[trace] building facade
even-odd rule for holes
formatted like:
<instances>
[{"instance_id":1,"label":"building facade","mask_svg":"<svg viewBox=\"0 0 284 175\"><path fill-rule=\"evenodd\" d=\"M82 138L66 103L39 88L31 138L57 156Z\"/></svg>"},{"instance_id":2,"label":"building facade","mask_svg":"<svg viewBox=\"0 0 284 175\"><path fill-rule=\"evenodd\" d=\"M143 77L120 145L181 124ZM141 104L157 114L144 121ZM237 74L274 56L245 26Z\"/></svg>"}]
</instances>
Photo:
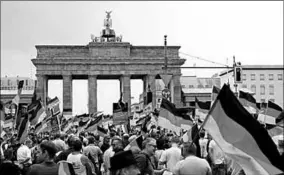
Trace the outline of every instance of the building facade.
<instances>
[{"instance_id":1,"label":"building facade","mask_svg":"<svg viewBox=\"0 0 284 175\"><path fill-rule=\"evenodd\" d=\"M20 100L20 104L27 104L31 103L31 98L32 98L35 87L35 82L36 80L26 77L1 77L0 96L0 100L4 103L5 103L13 99L16 95L18 91L17 89L18 87L18 83L20 80L24 80L24 82Z\"/></svg>"},{"instance_id":2,"label":"building facade","mask_svg":"<svg viewBox=\"0 0 284 175\"><path fill-rule=\"evenodd\" d=\"M181 106L190 106L190 103L194 102L196 97L201 101L211 101L211 95L213 86L215 86L219 88L221 88L221 81L219 77L215 77L211 78L212 77L207 77L185 76L181 76L180 80L181 86L183 93L183 105ZM158 104L158 100L163 97L162 96L162 91L165 87L164 83L161 79L157 79L156 82L156 89L155 93L157 98L156 104ZM141 109L143 109L144 104L143 102L145 95L141 94L140 97L139 104Z\"/></svg>"},{"instance_id":3,"label":"building facade","mask_svg":"<svg viewBox=\"0 0 284 175\"><path fill-rule=\"evenodd\" d=\"M234 91L239 90L246 89L252 92L257 102L263 102L267 103L269 99L274 102L283 108L283 92L284 88L283 77L284 68L283 65L242 65L242 83L237 84L237 86L234 85L234 78L232 70L227 72L222 72L218 75L220 76L222 86L225 83L230 82L231 89Z\"/></svg>"},{"instance_id":4,"label":"building facade","mask_svg":"<svg viewBox=\"0 0 284 175\"><path fill-rule=\"evenodd\" d=\"M184 95L184 106L190 106L190 103L195 101L195 97L199 98L198 99L198 100L206 102L207 101L211 101L211 95L213 86L220 88L221 83L220 78L216 77L217 78L206 77L186 76L182 76L181 79L181 84Z\"/></svg>"}]
</instances>

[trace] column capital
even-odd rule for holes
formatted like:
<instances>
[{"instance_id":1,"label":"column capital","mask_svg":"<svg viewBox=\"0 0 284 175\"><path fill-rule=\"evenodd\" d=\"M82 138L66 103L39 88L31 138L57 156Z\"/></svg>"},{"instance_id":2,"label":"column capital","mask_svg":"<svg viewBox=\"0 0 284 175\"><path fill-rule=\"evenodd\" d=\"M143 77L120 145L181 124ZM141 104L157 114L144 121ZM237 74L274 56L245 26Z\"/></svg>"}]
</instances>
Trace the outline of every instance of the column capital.
<instances>
[{"instance_id":1,"label":"column capital","mask_svg":"<svg viewBox=\"0 0 284 175\"><path fill-rule=\"evenodd\" d=\"M131 75L129 74L124 74L122 75L121 76L121 77L130 78L131 78Z\"/></svg>"},{"instance_id":2,"label":"column capital","mask_svg":"<svg viewBox=\"0 0 284 175\"><path fill-rule=\"evenodd\" d=\"M158 75L156 74L147 74L147 76L152 77L156 77Z\"/></svg>"},{"instance_id":3,"label":"column capital","mask_svg":"<svg viewBox=\"0 0 284 175\"><path fill-rule=\"evenodd\" d=\"M44 74L36 74L34 75L38 78L39 77L43 77L44 78L48 76Z\"/></svg>"},{"instance_id":4,"label":"column capital","mask_svg":"<svg viewBox=\"0 0 284 175\"><path fill-rule=\"evenodd\" d=\"M88 74L88 78L97 78L98 75L96 74Z\"/></svg>"}]
</instances>

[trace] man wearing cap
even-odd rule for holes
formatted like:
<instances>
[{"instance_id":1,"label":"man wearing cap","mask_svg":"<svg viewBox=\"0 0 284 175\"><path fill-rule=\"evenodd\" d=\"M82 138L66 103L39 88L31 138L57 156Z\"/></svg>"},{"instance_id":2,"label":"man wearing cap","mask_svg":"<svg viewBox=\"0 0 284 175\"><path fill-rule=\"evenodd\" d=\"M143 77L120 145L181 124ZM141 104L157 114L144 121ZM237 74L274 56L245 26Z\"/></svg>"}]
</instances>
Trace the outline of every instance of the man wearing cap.
<instances>
[{"instance_id":1,"label":"man wearing cap","mask_svg":"<svg viewBox=\"0 0 284 175\"><path fill-rule=\"evenodd\" d=\"M137 166L136 167L136 162L132 153L129 149L128 151L123 151L116 153L112 158L111 156L110 162L111 166L110 171L111 171L111 175L138 175L140 172Z\"/></svg>"}]
</instances>

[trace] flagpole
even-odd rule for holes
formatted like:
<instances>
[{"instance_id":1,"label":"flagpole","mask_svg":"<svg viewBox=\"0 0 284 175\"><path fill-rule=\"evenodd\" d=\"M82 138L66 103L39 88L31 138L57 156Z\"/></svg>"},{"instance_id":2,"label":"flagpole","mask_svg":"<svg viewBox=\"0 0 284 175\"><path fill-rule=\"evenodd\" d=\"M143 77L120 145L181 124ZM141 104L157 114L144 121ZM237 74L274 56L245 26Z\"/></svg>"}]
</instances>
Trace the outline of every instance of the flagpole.
<instances>
[{"instance_id":1,"label":"flagpole","mask_svg":"<svg viewBox=\"0 0 284 175\"><path fill-rule=\"evenodd\" d=\"M266 106L265 114L264 119L264 123L266 129L266 119L268 106L269 101Z\"/></svg>"}]
</instances>

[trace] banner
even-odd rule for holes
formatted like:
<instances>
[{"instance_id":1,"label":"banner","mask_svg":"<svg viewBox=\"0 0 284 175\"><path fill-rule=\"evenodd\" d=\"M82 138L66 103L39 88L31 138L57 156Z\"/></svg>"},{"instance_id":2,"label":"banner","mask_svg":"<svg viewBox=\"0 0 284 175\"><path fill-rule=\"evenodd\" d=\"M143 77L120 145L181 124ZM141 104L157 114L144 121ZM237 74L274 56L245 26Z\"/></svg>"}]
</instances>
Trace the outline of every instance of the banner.
<instances>
[{"instance_id":1,"label":"banner","mask_svg":"<svg viewBox=\"0 0 284 175\"><path fill-rule=\"evenodd\" d=\"M125 123L129 122L128 121L128 105L129 104L125 103L124 107L122 106L118 103L113 103L113 124L115 125L119 125Z\"/></svg>"}]
</instances>

